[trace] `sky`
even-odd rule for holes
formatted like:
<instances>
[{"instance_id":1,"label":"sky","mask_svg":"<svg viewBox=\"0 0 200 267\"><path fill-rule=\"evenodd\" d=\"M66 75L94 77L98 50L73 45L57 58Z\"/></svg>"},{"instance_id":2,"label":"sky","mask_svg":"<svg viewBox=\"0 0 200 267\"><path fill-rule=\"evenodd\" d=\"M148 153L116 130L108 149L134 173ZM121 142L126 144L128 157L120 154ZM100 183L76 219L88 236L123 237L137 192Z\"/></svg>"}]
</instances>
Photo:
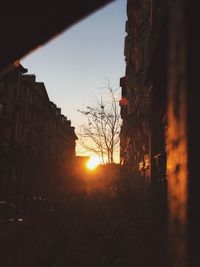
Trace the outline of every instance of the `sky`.
<instances>
[{"instance_id":1,"label":"sky","mask_svg":"<svg viewBox=\"0 0 200 267\"><path fill-rule=\"evenodd\" d=\"M54 102L57 106L61 108L62 112L71 122L77 132L82 122L83 118L77 110L86 107L93 97L101 92L102 88L105 84L107 78L115 88L119 86L120 77L123 77L125 72L124 49L125 28L126 16L126 0L117 0L70 27L60 35L49 42L45 45L32 52L21 60L22 65L28 69L28 73L32 73L36 75L36 80L45 84L50 100ZM76 150L77 154L82 154L81 149L78 144Z\"/></svg>"}]
</instances>

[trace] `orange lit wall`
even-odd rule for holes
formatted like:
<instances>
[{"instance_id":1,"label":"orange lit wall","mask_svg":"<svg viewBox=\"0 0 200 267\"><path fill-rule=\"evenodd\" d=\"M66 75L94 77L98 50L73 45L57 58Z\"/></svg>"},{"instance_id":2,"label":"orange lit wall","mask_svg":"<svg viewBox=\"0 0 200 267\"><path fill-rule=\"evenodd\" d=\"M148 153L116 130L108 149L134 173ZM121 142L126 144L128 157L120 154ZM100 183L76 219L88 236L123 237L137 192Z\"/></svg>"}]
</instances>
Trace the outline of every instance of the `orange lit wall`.
<instances>
[{"instance_id":1,"label":"orange lit wall","mask_svg":"<svg viewBox=\"0 0 200 267\"><path fill-rule=\"evenodd\" d=\"M185 11L183 1L180 0L176 1L170 1L170 5L169 9L170 13L169 20L169 67L168 72L169 76L168 91L168 131L167 164L168 186L168 199L169 221L169 242L170 258L173 263L173 266L187 266L187 229L188 189L188 168L187 133L186 110L186 51L185 20L184 15Z\"/></svg>"}]
</instances>

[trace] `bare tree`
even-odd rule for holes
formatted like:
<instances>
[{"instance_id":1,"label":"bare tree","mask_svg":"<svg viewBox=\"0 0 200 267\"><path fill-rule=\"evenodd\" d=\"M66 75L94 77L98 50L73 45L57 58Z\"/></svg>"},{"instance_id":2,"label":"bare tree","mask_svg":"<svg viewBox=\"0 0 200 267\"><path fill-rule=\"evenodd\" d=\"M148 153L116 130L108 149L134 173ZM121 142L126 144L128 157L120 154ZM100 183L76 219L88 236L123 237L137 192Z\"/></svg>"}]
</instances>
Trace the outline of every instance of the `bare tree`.
<instances>
[{"instance_id":1,"label":"bare tree","mask_svg":"<svg viewBox=\"0 0 200 267\"><path fill-rule=\"evenodd\" d=\"M99 99L97 98L94 105L90 106L87 106L85 110L77 110L87 118L87 122L81 125L80 130L79 137L80 145L86 150L94 153L100 157L103 163L114 163L114 153L119 151L119 142L120 122L120 118L119 105L117 99L117 93L118 89L113 89L108 81L106 88L106 93Z\"/></svg>"}]
</instances>

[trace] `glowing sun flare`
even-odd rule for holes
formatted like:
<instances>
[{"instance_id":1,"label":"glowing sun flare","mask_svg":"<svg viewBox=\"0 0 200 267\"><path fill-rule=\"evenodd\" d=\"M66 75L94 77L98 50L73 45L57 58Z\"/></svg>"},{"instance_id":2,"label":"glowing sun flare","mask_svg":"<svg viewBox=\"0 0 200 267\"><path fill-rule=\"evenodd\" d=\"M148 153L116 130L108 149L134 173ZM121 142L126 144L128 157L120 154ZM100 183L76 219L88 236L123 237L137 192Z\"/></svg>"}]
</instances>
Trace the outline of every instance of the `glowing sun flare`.
<instances>
[{"instance_id":1,"label":"glowing sun flare","mask_svg":"<svg viewBox=\"0 0 200 267\"><path fill-rule=\"evenodd\" d=\"M96 168L99 164L100 163L100 159L96 157L91 157L87 163L86 165L88 169L92 170Z\"/></svg>"}]
</instances>

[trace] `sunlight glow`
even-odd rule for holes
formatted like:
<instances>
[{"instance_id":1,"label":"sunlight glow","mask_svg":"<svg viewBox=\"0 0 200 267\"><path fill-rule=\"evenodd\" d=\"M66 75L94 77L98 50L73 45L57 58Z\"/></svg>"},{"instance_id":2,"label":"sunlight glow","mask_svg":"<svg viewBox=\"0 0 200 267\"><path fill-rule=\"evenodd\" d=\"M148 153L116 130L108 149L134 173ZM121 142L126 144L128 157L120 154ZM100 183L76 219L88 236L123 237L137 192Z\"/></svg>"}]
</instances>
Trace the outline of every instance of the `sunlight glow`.
<instances>
[{"instance_id":1,"label":"sunlight glow","mask_svg":"<svg viewBox=\"0 0 200 267\"><path fill-rule=\"evenodd\" d=\"M87 163L86 166L88 169L93 170L100 164L100 159L97 157L91 157Z\"/></svg>"}]
</instances>

